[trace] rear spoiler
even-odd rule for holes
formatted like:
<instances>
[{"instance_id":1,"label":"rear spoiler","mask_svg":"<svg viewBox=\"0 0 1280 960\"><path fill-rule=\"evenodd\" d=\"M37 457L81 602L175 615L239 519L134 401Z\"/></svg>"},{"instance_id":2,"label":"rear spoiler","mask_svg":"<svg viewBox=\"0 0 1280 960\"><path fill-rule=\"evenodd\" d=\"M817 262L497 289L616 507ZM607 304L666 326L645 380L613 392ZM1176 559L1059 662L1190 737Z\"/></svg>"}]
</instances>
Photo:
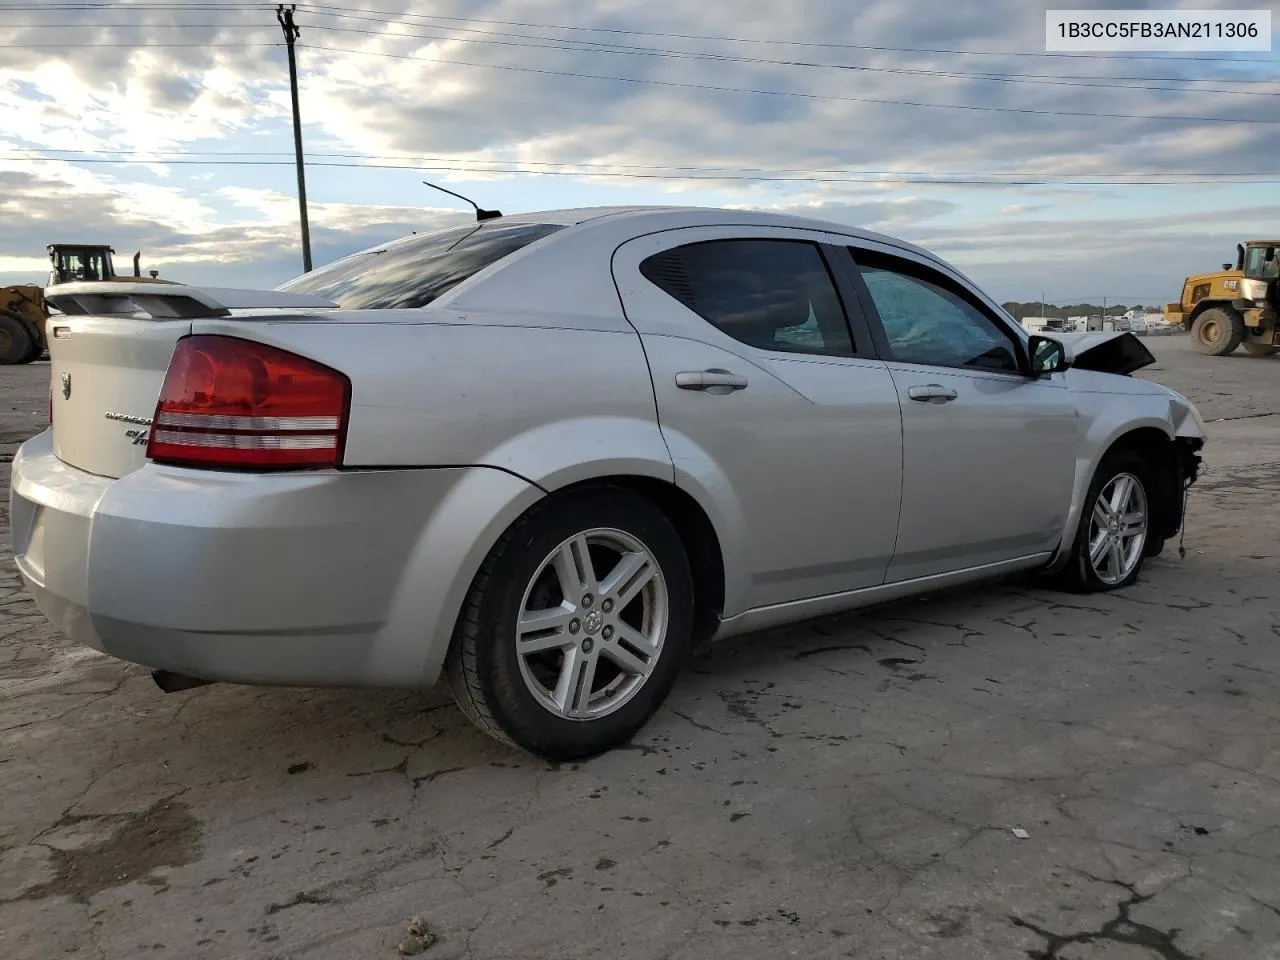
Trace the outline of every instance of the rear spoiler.
<instances>
[{"instance_id":1,"label":"rear spoiler","mask_svg":"<svg viewBox=\"0 0 1280 960\"><path fill-rule=\"evenodd\" d=\"M44 299L54 308L66 315L126 315L151 319L193 319L231 316L231 310L269 308L337 308L337 304L321 297L276 291L232 288L200 288L174 283L101 282L76 282L54 285L44 289Z\"/></svg>"}]
</instances>

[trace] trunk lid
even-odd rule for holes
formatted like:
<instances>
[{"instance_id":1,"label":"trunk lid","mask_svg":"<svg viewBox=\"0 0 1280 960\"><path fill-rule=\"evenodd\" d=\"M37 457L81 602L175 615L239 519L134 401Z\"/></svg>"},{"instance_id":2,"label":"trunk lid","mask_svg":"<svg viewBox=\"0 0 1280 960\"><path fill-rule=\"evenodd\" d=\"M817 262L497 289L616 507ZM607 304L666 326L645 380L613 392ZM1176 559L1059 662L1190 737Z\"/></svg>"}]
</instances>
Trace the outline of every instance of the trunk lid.
<instances>
[{"instance_id":1,"label":"trunk lid","mask_svg":"<svg viewBox=\"0 0 1280 960\"><path fill-rule=\"evenodd\" d=\"M233 318L232 308L332 307L328 301L263 291L203 290L178 284L164 286L117 282L59 284L45 289L45 300L64 313L51 315L47 324L50 359L54 449L57 456L71 466L102 477L120 478L145 464L146 445L159 393L178 340L191 333L193 319L213 317Z\"/></svg>"},{"instance_id":2,"label":"trunk lid","mask_svg":"<svg viewBox=\"0 0 1280 960\"><path fill-rule=\"evenodd\" d=\"M159 392L177 341L191 331L190 320L142 320L129 317L81 317L51 317L50 354L54 450L58 457L73 467L104 477L118 478L138 469L145 461L146 443Z\"/></svg>"}]
</instances>

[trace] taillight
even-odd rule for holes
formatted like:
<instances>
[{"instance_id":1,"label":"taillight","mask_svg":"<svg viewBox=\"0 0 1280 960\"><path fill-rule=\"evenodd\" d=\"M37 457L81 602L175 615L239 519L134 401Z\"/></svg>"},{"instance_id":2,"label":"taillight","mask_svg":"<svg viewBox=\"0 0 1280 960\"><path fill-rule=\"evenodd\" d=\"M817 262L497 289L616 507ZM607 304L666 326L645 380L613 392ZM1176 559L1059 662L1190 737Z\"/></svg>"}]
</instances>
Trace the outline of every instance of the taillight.
<instances>
[{"instance_id":1,"label":"taillight","mask_svg":"<svg viewBox=\"0 0 1280 960\"><path fill-rule=\"evenodd\" d=\"M280 469L334 467L340 465L349 411L350 383L345 375L313 361L261 343L221 335L194 335L179 340L164 380L148 439L147 456L155 461L174 465Z\"/></svg>"}]
</instances>

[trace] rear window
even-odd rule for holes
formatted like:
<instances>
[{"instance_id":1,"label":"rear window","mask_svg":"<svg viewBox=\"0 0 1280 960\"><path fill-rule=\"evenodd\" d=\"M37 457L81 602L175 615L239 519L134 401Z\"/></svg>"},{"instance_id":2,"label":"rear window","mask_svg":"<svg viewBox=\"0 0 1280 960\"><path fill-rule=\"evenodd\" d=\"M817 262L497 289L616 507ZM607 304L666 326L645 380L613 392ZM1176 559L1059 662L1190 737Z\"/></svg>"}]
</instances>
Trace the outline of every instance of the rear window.
<instances>
[{"instance_id":1,"label":"rear window","mask_svg":"<svg viewBox=\"0 0 1280 960\"><path fill-rule=\"evenodd\" d=\"M408 237L343 259L303 275L276 288L281 291L319 296L333 301L345 309L383 309L423 307L484 268L563 227L555 224L486 223Z\"/></svg>"}]
</instances>

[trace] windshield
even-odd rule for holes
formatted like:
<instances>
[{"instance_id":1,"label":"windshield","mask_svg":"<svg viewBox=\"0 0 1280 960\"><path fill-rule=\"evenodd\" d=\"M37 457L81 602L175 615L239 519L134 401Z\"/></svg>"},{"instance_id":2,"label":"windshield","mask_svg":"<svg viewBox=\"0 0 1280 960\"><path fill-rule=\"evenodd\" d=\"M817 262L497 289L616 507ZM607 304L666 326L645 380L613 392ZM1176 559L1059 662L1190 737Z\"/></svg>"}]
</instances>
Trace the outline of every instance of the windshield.
<instances>
[{"instance_id":1,"label":"windshield","mask_svg":"<svg viewBox=\"0 0 1280 960\"><path fill-rule=\"evenodd\" d=\"M1248 248L1246 263L1244 272L1246 277L1258 279L1275 279L1280 277L1280 257L1275 257L1269 262L1265 260L1267 248L1259 246Z\"/></svg>"},{"instance_id":2,"label":"windshield","mask_svg":"<svg viewBox=\"0 0 1280 960\"><path fill-rule=\"evenodd\" d=\"M423 307L479 271L539 239L564 228L560 225L540 223L486 223L412 236L344 258L279 286L279 291L313 295L332 300L345 309L386 309Z\"/></svg>"}]
</instances>

